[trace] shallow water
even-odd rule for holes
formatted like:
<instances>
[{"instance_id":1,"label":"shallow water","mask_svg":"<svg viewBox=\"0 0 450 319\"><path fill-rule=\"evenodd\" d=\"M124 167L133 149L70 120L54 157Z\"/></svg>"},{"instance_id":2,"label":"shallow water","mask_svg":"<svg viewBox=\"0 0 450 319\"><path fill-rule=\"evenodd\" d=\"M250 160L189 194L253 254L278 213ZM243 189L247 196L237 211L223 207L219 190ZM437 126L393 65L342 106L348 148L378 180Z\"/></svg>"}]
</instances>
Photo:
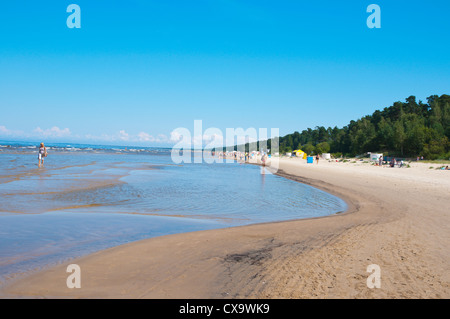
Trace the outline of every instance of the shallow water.
<instances>
[{"instance_id":1,"label":"shallow water","mask_svg":"<svg viewBox=\"0 0 450 319\"><path fill-rule=\"evenodd\" d=\"M315 188L270 174L262 175L258 166L235 163L191 164L174 165L168 153L161 152L96 152L92 151L74 152L61 151L50 153L43 168L37 168L36 154L28 149L23 152L12 151L0 152L0 283L18 274L35 270L103 249L141 239L169 234L265 222L315 217L333 214L346 210L345 201Z\"/></svg>"}]
</instances>

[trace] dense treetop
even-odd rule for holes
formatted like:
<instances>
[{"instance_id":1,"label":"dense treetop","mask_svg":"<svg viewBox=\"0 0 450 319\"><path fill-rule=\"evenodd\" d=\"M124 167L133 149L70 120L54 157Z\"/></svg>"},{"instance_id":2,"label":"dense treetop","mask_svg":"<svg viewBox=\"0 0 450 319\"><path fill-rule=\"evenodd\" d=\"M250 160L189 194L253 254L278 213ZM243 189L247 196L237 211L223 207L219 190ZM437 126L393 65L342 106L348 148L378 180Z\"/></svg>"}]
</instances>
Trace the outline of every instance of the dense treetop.
<instances>
[{"instance_id":1,"label":"dense treetop","mask_svg":"<svg viewBox=\"0 0 450 319\"><path fill-rule=\"evenodd\" d=\"M412 157L423 156L428 159L450 159L450 95L433 95L427 98L427 103L417 102L415 96L410 96L403 102L395 102L392 106L386 107L382 110L377 110L372 114L357 120L351 120L349 124L341 128L317 126L313 129L309 128L300 132L295 132L279 138L279 146L280 154L300 149L308 154L333 153L338 156L355 156L370 152L382 153L386 156ZM272 140L267 140L268 148L271 148ZM253 145L252 149L259 149L259 144ZM250 144L245 144L247 152Z\"/></svg>"}]
</instances>

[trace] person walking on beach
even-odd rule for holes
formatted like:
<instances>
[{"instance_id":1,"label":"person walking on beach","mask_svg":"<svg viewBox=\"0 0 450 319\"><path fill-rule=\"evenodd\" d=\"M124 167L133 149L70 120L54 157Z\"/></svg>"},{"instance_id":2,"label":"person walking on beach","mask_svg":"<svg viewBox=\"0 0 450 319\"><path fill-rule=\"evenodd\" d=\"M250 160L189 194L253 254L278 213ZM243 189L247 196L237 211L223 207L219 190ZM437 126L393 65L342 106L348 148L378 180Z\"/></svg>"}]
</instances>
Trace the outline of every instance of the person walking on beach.
<instances>
[{"instance_id":1,"label":"person walking on beach","mask_svg":"<svg viewBox=\"0 0 450 319\"><path fill-rule=\"evenodd\" d=\"M319 161L319 154L317 154L316 157L316 162L318 165Z\"/></svg>"},{"instance_id":2,"label":"person walking on beach","mask_svg":"<svg viewBox=\"0 0 450 319\"><path fill-rule=\"evenodd\" d=\"M379 160L379 165L381 168L382 165L383 157L384 156L380 155Z\"/></svg>"},{"instance_id":3,"label":"person walking on beach","mask_svg":"<svg viewBox=\"0 0 450 319\"><path fill-rule=\"evenodd\" d=\"M265 166L266 164L267 158L267 154L265 153L263 153L261 157L262 165Z\"/></svg>"},{"instance_id":4,"label":"person walking on beach","mask_svg":"<svg viewBox=\"0 0 450 319\"><path fill-rule=\"evenodd\" d=\"M47 151L45 145L44 147L44 143L41 143L39 148L38 157L38 167L40 167L44 165L44 158L47 157Z\"/></svg>"},{"instance_id":5,"label":"person walking on beach","mask_svg":"<svg viewBox=\"0 0 450 319\"><path fill-rule=\"evenodd\" d=\"M391 167L395 167L396 163L396 161L394 157L392 159L391 157L390 166Z\"/></svg>"}]
</instances>

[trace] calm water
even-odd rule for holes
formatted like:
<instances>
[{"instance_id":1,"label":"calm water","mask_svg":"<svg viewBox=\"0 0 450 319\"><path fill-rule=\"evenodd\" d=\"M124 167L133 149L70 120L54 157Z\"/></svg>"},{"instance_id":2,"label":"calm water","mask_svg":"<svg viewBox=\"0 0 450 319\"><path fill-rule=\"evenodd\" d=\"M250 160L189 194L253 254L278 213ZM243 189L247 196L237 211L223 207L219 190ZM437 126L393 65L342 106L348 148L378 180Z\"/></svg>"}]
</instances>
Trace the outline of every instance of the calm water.
<instances>
[{"instance_id":1,"label":"calm water","mask_svg":"<svg viewBox=\"0 0 450 319\"><path fill-rule=\"evenodd\" d=\"M340 199L317 189L270 174L262 175L259 167L240 163L188 164L174 165L167 150L159 149L116 149L112 147L97 149L93 146L78 147L57 145L50 149L44 168L37 168L37 149L25 144L8 147L0 143L0 284L14 275L38 269L103 249L136 240L169 234L265 222L322 216L344 211L347 205Z\"/></svg>"}]
</instances>

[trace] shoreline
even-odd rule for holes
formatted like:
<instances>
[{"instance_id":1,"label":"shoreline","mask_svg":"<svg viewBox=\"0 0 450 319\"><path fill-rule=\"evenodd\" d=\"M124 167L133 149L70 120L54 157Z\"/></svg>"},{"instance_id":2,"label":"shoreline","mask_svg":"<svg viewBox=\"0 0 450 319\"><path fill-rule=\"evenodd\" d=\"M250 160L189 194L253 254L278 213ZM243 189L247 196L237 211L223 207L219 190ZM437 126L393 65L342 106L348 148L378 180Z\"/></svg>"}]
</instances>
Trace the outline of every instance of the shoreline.
<instances>
[{"instance_id":1,"label":"shoreline","mask_svg":"<svg viewBox=\"0 0 450 319\"><path fill-rule=\"evenodd\" d=\"M277 175L313 186L343 199L349 205L346 212L322 217L258 224L156 237L115 247L75 260L82 270L82 288L73 290L66 288L66 265L61 265L23 279L6 286L3 292L7 298L244 298L446 298L450 297L449 258L447 246L449 242L446 210L448 200L449 183L444 184L444 188L433 187L434 178L417 193L417 188L407 189L412 185L408 173L417 171L392 171L398 178L393 186L387 175L389 169L369 167L359 169L337 163L303 164L295 159L282 159ZM379 264L382 271L382 289L368 289L366 267L371 263ZM419 184L429 178L420 172ZM448 181L448 175L443 175L439 182ZM374 185L368 187L367 176ZM400 192L397 197L392 191Z\"/></svg>"}]
</instances>

